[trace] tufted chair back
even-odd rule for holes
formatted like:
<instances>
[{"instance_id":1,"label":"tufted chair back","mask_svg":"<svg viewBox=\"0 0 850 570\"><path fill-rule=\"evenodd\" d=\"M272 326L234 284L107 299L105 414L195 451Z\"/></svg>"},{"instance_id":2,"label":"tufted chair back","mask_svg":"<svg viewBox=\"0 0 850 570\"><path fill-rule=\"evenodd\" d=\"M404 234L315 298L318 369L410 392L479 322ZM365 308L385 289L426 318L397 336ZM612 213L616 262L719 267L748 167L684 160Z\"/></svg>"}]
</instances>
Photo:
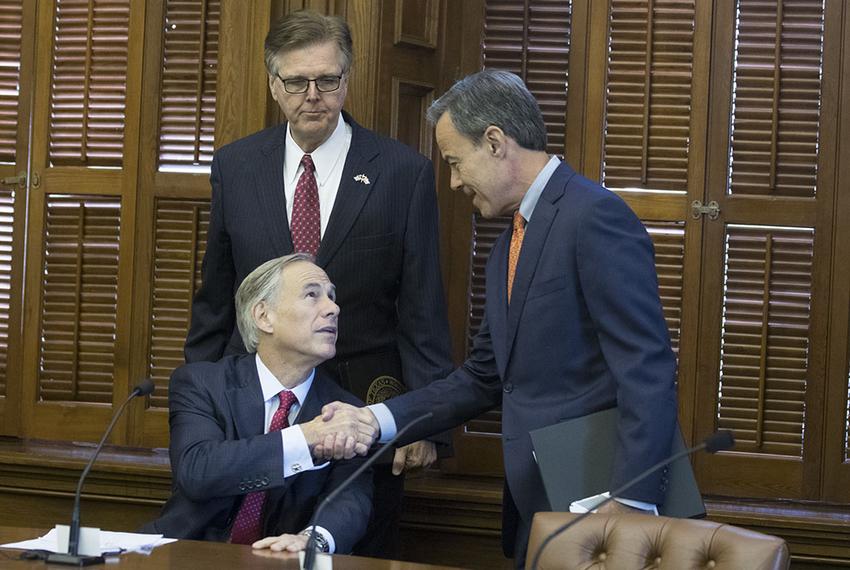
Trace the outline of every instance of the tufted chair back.
<instances>
[{"instance_id":1,"label":"tufted chair back","mask_svg":"<svg viewBox=\"0 0 850 570\"><path fill-rule=\"evenodd\" d=\"M789 568L789 554L785 541L777 537L705 520L682 519L636 514L610 515L594 514L556 538L547 546L540 560L538 570L568 569L594 570L781 570ZM540 512L534 516L528 550L526 570L530 570L535 553L545 538L562 525L580 515L568 513Z\"/></svg>"}]
</instances>

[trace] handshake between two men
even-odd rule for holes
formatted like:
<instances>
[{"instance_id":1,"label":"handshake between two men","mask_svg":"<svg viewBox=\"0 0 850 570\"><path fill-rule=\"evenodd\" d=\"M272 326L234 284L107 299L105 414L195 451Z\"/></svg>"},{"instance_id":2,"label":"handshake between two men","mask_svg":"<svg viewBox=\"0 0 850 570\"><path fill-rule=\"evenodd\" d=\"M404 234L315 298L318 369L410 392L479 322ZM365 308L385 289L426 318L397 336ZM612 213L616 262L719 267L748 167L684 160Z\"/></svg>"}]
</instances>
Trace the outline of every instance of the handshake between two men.
<instances>
[{"instance_id":1,"label":"handshake between two men","mask_svg":"<svg viewBox=\"0 0 850 570\"><path fill-rule=\"evenodd\" d=\"M380 440L381 434L380 425L374 413L367 407L359 408L343 402L336 401L324 406L321 414L309 422L300 425L314 460L338 460L367 455L374 444ZM436 461L437 455L435 444L429 441L419 441L397 449L393 461L393 473L397 475L405 471L420 468L427 468Z\"/></svg>"}]
</instances>

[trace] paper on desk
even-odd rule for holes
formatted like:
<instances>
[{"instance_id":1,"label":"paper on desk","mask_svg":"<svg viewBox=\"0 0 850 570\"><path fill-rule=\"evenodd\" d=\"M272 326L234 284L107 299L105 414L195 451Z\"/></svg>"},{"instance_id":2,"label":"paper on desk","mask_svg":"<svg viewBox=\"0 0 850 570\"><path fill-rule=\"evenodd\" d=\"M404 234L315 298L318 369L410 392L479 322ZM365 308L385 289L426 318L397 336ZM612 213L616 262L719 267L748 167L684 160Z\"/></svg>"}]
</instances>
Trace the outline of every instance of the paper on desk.
<instances>
[{"instance_id":1,"label":"paper on desk","mask_svg":"<svg viewBox=\"0 0 850 570\"><path fill-rule=\"evenodd\" d=\"M156 547L176 541L177 539L163 538L163 535L155 534L146 534L106 531L101 530L100 535L100 546L102 553L135 552L148 553ZM3 548L30 549L40 549L54 552L58 551L57 532L55 528L43 536L35 539L0 545Z\"/></svg>"}]
</instances>

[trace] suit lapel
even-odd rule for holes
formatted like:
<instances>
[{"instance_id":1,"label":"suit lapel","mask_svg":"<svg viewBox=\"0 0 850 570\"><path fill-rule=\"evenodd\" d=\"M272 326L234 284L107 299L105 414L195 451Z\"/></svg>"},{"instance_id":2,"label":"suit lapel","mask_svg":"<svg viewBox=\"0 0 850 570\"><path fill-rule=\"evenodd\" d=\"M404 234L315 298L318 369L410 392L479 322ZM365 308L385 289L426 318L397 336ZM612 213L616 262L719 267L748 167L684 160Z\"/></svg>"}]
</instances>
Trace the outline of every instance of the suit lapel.
<instances>
[{"instance_id":1,"label":"suit lapel","mask_svg":"<svg viewBox=\"0 0 850 570\"><path fill-rule=\"evenodd\" d=\"M317 254L317 264L322 267L326 267L344 241L375 185L380 173L377 157L379 153L374 134L358 125L347 113L343 113L344 120L352 127L352 136L351 145L345 161L340 183L332 212Z\"/></svg>"},{"instance_id":2,"label":"suit lapel","mask_svg":"<svg viewBox=\"0 0 850 570\"><path fill-rule=\"evenodd\" d=\"M317 367L313 382L295 420L296 424L308 422L321 413L321 409L327 400L324 395L323 384L324 380L321 371Z\"/></svg>"},{"instance_id":3,"label":"suit lapel","mask_svg":"<svg viewBox=\"0 0 850 570\"><path fill-rule=\"evenodd\" d=\"M273 140L262 147L258 164L251 165L256 181L255 188L263 211L270 214L260 217L265 226L265 233L271 240L277 256L292 253L293 247L288 222L284 189L283 168L285 155L286 123L278 127Z\"/></svg>"},{"instance_id":4,"label":"suit lapel","mask_svg":"<svg viewBox=\"0 0 850 570\"><path fill-rule=\"evenodd\" d=\"M564 194L566 184L573 172L562 163L553 174L543 191L534 209L531 220L527 225L514 280L510 306L508 307L506 349L506 355L510 355L533 277L541 257L553 222L558 212L557 203Z\"/></svg>"},{"instance_id":5,"label":"suit lapel","mask_svg":"<svg viewBox=\"0 0 850 570\"><path fill-rule=\"evenodd\" d=\"M263 396L261 389L255 360L253 354L239 359L234 368L234 377L228 378L229 386L225 393L234 423L236 432L236 439L242 439L263 434L265 413Z\"/></svg>"}]
</instances>

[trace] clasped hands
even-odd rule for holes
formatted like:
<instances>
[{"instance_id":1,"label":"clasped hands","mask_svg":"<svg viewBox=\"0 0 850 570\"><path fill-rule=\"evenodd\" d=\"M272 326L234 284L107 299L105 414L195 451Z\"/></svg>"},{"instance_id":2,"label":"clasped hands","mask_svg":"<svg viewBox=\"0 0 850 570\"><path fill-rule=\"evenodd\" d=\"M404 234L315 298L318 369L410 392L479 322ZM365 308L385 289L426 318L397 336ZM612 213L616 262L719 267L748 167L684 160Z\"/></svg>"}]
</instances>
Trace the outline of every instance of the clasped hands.
<instances>
[{"instance_id":1,"label":"clasped hands","mask_svg":"<svg viewBox=\"0 0 850 570\"><path fill-rule=\"evenodd\" d=\"M380 435L380 427L374 414L366 407L360 408L341 402L333 402L324 406L321 414L309 422L300 425L313 457L317 460L350 459L357 455L364 457ZM393 464L393 473L397 475L405 471L417 468L425 468L433 464L437 457L435 445L431 442L421 441L396 449Z\"/></svg>"}]
</instances>

